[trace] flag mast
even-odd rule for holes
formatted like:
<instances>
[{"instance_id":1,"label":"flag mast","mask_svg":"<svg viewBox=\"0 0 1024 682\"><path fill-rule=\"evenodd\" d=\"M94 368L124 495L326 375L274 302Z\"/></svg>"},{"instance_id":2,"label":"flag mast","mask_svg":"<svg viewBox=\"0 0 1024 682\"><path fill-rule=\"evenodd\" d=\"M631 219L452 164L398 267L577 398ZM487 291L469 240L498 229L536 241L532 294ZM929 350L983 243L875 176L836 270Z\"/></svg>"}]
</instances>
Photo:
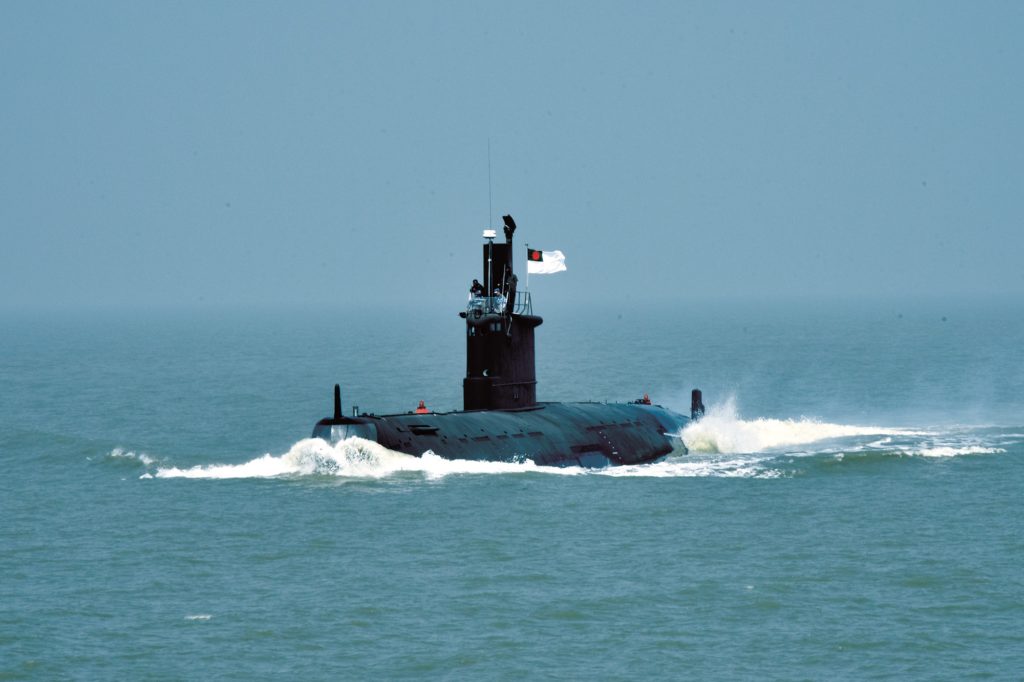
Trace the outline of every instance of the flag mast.
<instances>
[{"instance_id":1,"label":"flag mast","mask_svg":"<svg viewBox=\"0 0 1024 682\"><path fill-rule=\"evenodd\" d=\"M529 265L529 248L528 243L524 243L525 247L527 248L528 256L527 272L526 285L526 289L528 293L529 291L529 276L530 272Z\"/></svg>"}]
</instances>

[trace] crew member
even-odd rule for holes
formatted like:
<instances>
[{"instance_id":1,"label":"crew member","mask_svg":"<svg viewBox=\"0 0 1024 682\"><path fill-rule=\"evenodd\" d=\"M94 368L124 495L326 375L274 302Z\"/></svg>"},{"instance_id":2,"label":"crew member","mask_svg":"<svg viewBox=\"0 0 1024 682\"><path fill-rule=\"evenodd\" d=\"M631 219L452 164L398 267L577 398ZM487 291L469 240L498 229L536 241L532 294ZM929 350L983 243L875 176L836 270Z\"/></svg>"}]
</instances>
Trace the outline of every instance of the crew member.
<instances>
[{"instance_id":1,"label":"crew member","mask_svg":"<svg viewBox=\"0 0 1024 682\"><path fill-rule=\"evenodd\" d=\"M475 298L480 297L484 295L484 288L480 282L477 279L473 279L473 282L471 286L470 291L471 296Z\"/></svg>"},{"instance_id":2,"label":"crew member","mask_svg":"<svg viewBox=\"0 0 1024 682\"><path fill-rule=\"evenodd\" d=\"M510 273L507 286L507 299L505 307L505 315L511 315L514 309L516 300L516 292L518 280L517 276L513 273Z\"/></svg>"}]
</instances>

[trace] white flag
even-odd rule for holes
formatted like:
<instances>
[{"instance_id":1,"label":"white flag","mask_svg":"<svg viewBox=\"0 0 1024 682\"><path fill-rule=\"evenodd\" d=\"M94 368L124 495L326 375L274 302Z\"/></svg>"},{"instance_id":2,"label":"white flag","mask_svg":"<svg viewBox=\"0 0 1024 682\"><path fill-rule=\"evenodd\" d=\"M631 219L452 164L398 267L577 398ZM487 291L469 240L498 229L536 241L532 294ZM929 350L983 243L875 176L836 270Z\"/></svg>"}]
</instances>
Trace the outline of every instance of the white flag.
<instances>
[{"instance_id":1,"label":"white flag","mask_svg":"<svg viewBox=\"0 0 1024 682\"><path fill-rule=\"evenodd\" d=\"M565 256L560 250L548 251L544 251L528 249L528 274L550 274L567 270L565 263Z\"/></svg>"}]
</instances>

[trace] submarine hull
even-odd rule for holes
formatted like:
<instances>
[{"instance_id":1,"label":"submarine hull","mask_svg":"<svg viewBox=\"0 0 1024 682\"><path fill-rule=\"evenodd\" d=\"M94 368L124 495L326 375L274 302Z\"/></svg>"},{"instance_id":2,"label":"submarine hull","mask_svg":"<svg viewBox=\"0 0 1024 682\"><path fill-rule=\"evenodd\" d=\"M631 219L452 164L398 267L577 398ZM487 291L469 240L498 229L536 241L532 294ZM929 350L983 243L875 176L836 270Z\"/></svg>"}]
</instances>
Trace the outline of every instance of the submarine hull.
<instances>
[{"instance_id":1,"label":"submarine hull","mask_svg":"<svg viewBox=\"0 0 1024 682\"><path fill-rule=\"evenodd\" d=\"M529 408L438 413L324 418L314 427L313 436L333 443L354 436L375 441L392 450L418 456L428 451L447 459L506 461L531 460L539 465L596 467L645 463L656 460L674 451L686 454L680 433L690 419L658 405L587 403L537 403Z\"/></svg>"}]
</instances>

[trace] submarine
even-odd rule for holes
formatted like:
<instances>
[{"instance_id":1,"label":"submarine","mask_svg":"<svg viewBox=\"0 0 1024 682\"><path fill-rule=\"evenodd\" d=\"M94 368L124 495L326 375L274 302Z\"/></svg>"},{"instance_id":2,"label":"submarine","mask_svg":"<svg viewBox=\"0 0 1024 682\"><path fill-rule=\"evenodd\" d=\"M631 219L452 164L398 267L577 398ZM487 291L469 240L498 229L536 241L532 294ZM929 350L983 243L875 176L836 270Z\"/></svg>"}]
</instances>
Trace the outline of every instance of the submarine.
<instances>
[{"instance_id":1,"label":"submarine","mask_svg":"<svg viewBox=\"0 0 1024 682\"><path fill-rule=\"evenodd\" d=\"M419 457L429 451L442 458L514 462L529 460L541 466L580 466L589 468L648 463L672 453L687 454L680 431L705 413L700 389L691 391L691 413L689 417L652 403L647 396L629 403L579 402L538 402L535 369L535 331L544 320L534 313L530 291L517 291L518 280L513 267L513 235L517 226L511 216L504 216L505 243L495 243L497 230L484 230L482 282L475 281L467 307L458 314L465 322L466 346L466 374L463 380L463 410L440 413L428 410L421 401L415 412L389 415L362 414L342 415L340 385L334 385L333 415L317 421L311 436L334 444L352 436L376 442L391 450Z\"/></svg>"}]
</instances>

